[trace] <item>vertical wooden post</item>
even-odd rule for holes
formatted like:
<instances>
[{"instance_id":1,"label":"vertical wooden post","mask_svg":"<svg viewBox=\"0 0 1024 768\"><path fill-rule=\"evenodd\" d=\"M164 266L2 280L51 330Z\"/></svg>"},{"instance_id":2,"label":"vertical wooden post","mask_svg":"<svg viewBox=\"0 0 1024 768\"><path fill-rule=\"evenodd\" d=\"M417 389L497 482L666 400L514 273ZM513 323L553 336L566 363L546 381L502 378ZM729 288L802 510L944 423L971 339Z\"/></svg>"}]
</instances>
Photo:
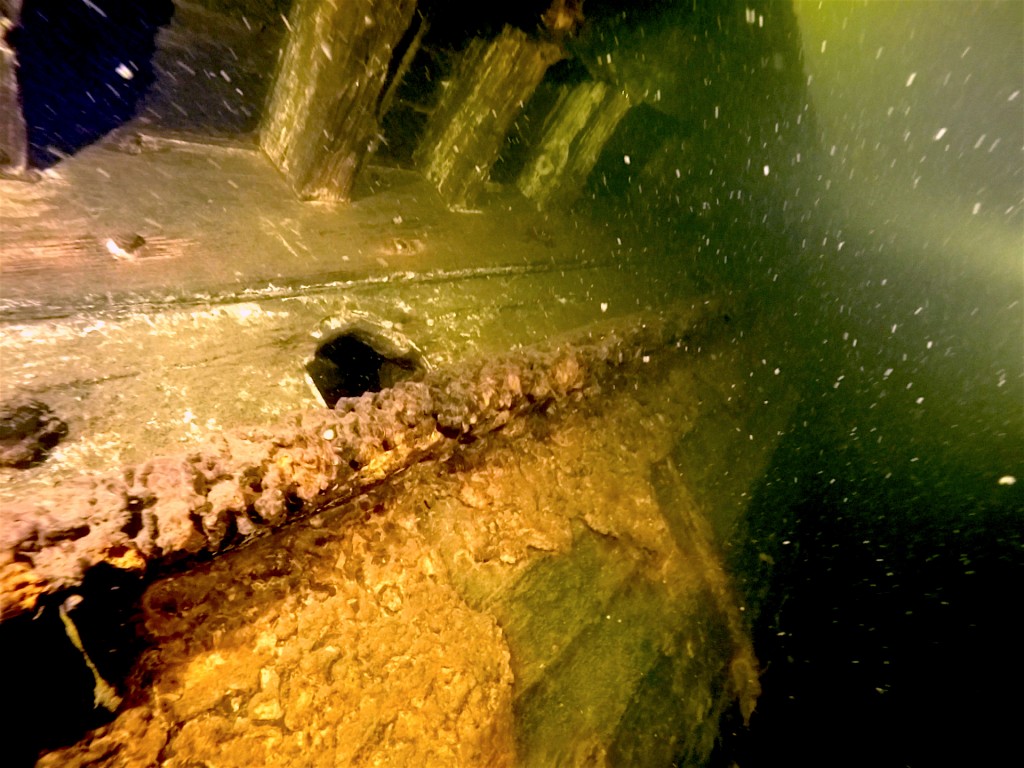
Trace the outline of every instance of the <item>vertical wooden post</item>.
<instances>
[{"instance_id":1,"label":"vertical wooden post","mask_svg":"<svg viewBox=\"0 0 1024 768\"><path fill-rule=\"evenodd\" d=\"M512 124L542 79L549 66L564 56L563 47L551 41L531 38L521 30L507 26L498 37L490 41L476 39L467 47L451 81L429 120L414 157L421 170L437 187L442 197L451 208L460 209L472 207L480 193Z\"/></svg>"},{"instance_id":2,"label":"vertical wooden post","mask_svg":"<svg viewBox=\"0 0 1024 768\"><path fill-rule=\"evenodd\" d=\"M516 183L525 196L535 201L541 208L551 204L568 208L577 199L605 144L630 108L630 103L626 95L616 88L599 81L588 81L562 92L547 119L541 137Z\"/></svg>"},{"instance_id":3,"label":"vertical wooden post","mask_svg":"<svg viewBox=\"0 0 1024 768\"><path fill-rule=\"evenodd\" d=\"M288 179L301 198L334 201L348 201L355 180L367 156L376 145L378 130L378 105L384 91L393 50L411 23L417 0L296 0L288 22L290 31L264 115L260 133L260 146Z\"/></svg>"},{"instance_id":4,"label":"vertical wooden post","mask_svg":"<svg viewBox=\"0 0 1024 768\"><path fill-rule=\"evenodd\" d=\"M0 0L0 175L20 176L27 170L28 154L27 132L19 97L19 88L16 73L17 55L9 40L10 33L19 23L22 4L21 0Z\"/></svg>"}]
</instances>

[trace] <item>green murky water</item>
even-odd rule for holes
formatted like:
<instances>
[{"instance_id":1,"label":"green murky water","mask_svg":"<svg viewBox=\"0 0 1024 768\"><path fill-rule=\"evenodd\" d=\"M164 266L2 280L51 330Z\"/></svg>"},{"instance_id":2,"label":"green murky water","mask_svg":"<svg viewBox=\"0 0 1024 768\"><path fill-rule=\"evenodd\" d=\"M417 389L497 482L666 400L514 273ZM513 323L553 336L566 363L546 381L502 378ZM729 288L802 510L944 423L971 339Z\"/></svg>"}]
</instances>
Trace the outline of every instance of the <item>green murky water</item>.
<instances>
[{"instance_id":1,"label":"green murky water","mask_svg":"<svg viewBox=\"0 0 1024 768\"><path fill-rule=\"evenodd\" d=\"M736 554L759 614L756 645L766 666L764 694L753 728L725 750L742 765L850 764L909 765L975 760L1003 749L1000 737L973 738L1008 726L1003 716L979 704L999 696L1007 654L1012 654L1011 608L1003 596L1021 577L1024 462L1024 278L1021 61L1024 24L1019 3L826 3L798 2L795 9L751 2L721 39L721 62L687 106L690 124L702 127L678 143L675 162L710 181L701 206L674 197L683 186L665 173L657 190L629 187L633 215L661 233L665 243L697 238L696 274L747 297L748 321L770 325L769 365L750 371L751 380L785 377L802 392L801 404L754 499L742 551ZM732 100L721 93L726 83L737 87ZM647 33L670 40L672 30ZM758 35L766 48L751 54Z\"/></svg>"}]
</instances>

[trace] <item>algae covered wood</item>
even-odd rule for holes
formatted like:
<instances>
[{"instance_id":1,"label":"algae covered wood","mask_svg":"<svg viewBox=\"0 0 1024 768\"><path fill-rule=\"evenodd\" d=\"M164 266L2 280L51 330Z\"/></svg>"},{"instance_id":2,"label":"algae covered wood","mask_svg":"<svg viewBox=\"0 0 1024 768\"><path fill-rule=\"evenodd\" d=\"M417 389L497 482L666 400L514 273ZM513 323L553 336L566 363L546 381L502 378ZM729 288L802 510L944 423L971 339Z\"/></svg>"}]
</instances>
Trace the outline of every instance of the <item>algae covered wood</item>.
<instances>
[{"instance_id":1,"label":"algae covered wood","mask_svg":"<svg viewBox=\"0 0 1024 768\"><path fill-rule=\"evenodd\" d=\"M26 170L28 156L28 145L26 127L20 104L18 83L16 75L17 57L9 39L10 32L17 26L20 15L22 0L1 0L0 5L0 173L18 175Z\"/></svg>"},{"instance_id":2,"label":"algae covered wood","mask_svg":"<svg viewBox=\"0 0 1024 768\"><path fill-rule=\"evenodd\" d=\"M415 155L418 166L437 187L442 197L451 208L471 208L481 192L513 122L537 87L549 67L564 56L563 48L552 41L532 38L520 29L506 27L495 40L474 39L466 49L452 79L430 119Z\"/></svg>"},{"instance_id":3,"label":"algae covered wood","mask_svg":"<svg viewBox=\"0 0 1024 768\"><path fill-rule=\"evenodd\" d=\"M626 95L615 87L600 81L587 81L562 91L548 117L541 137L517 180L517 185L522 193L543 208L550 205L570 207L579 195L603 148L629 109L630 103Z\"/></svg>"},{"instance_id":4,"label":"algae covered wood","mask_svg":"<svg viewBox=\"0 0 1024 768\"><path fill-rule=\"evenodd\" d=\"M328 201L347 201L362 165L377 143L378 130L378 105L385 90L393 51L410 25L416 5L415 0L298 0L289 16L289 32L260 130L260 146L288 179L300 198Z\"/></svg>"}]
</instances>

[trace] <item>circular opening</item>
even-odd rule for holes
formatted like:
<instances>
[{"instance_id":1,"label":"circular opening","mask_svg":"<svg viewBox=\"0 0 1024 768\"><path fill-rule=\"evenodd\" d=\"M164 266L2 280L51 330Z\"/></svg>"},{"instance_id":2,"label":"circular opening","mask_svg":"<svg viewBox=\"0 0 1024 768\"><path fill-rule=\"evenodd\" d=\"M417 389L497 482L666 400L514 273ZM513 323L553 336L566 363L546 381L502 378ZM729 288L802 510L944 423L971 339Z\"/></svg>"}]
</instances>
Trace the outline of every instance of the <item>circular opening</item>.
<instances>
[{"instance_id":1,"label":"circular opening","mask_svg":"<svg viewBox=\"0 0 1024 768\"><path fill-rule=\"evenodd\" d=\"M357 397L367 392L377 392L392 386L401 381L420 378L426 369L420 354L410 342L397 340L379 330L364 326L343 328L332 333L319 344L313 356L305 365L307 379L315 393L326 407L333 408L341 398Z\"/></svg>"}]
</instances>

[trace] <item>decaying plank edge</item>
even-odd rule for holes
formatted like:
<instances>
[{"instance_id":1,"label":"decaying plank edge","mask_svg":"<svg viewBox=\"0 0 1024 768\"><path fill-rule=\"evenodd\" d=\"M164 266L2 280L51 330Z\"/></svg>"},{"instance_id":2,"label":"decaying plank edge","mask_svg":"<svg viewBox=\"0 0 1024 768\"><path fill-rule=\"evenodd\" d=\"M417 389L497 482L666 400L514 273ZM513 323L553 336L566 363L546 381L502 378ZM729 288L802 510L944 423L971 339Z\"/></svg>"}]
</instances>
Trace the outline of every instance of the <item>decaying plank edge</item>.
<instances>
[{"instance_id":1,"label":"decaying plank edge","mask_svg":"<svg viewBox=\"0 0 1024 768\"><path fill-rule=\"evenodd\" d=\"M73 594L90 570L101 564L141 578L174 564L232 549L280 527L351 499L420 461L444 459L462 442L478 439L525 414L595 392L608 377L621 374L661 350L684 349L718 317L716 302L702 301L655 315L638 315L590 327L565 338L459 367L431 372L420 382L404 382L383 391L341 400L335 410L302 410L273 428L232 430L189 453L162 457L100 475L82 476L45 494L7 506L0 520L0 623L35 609L41 600Z\"/></svg>"}]
</instances>

